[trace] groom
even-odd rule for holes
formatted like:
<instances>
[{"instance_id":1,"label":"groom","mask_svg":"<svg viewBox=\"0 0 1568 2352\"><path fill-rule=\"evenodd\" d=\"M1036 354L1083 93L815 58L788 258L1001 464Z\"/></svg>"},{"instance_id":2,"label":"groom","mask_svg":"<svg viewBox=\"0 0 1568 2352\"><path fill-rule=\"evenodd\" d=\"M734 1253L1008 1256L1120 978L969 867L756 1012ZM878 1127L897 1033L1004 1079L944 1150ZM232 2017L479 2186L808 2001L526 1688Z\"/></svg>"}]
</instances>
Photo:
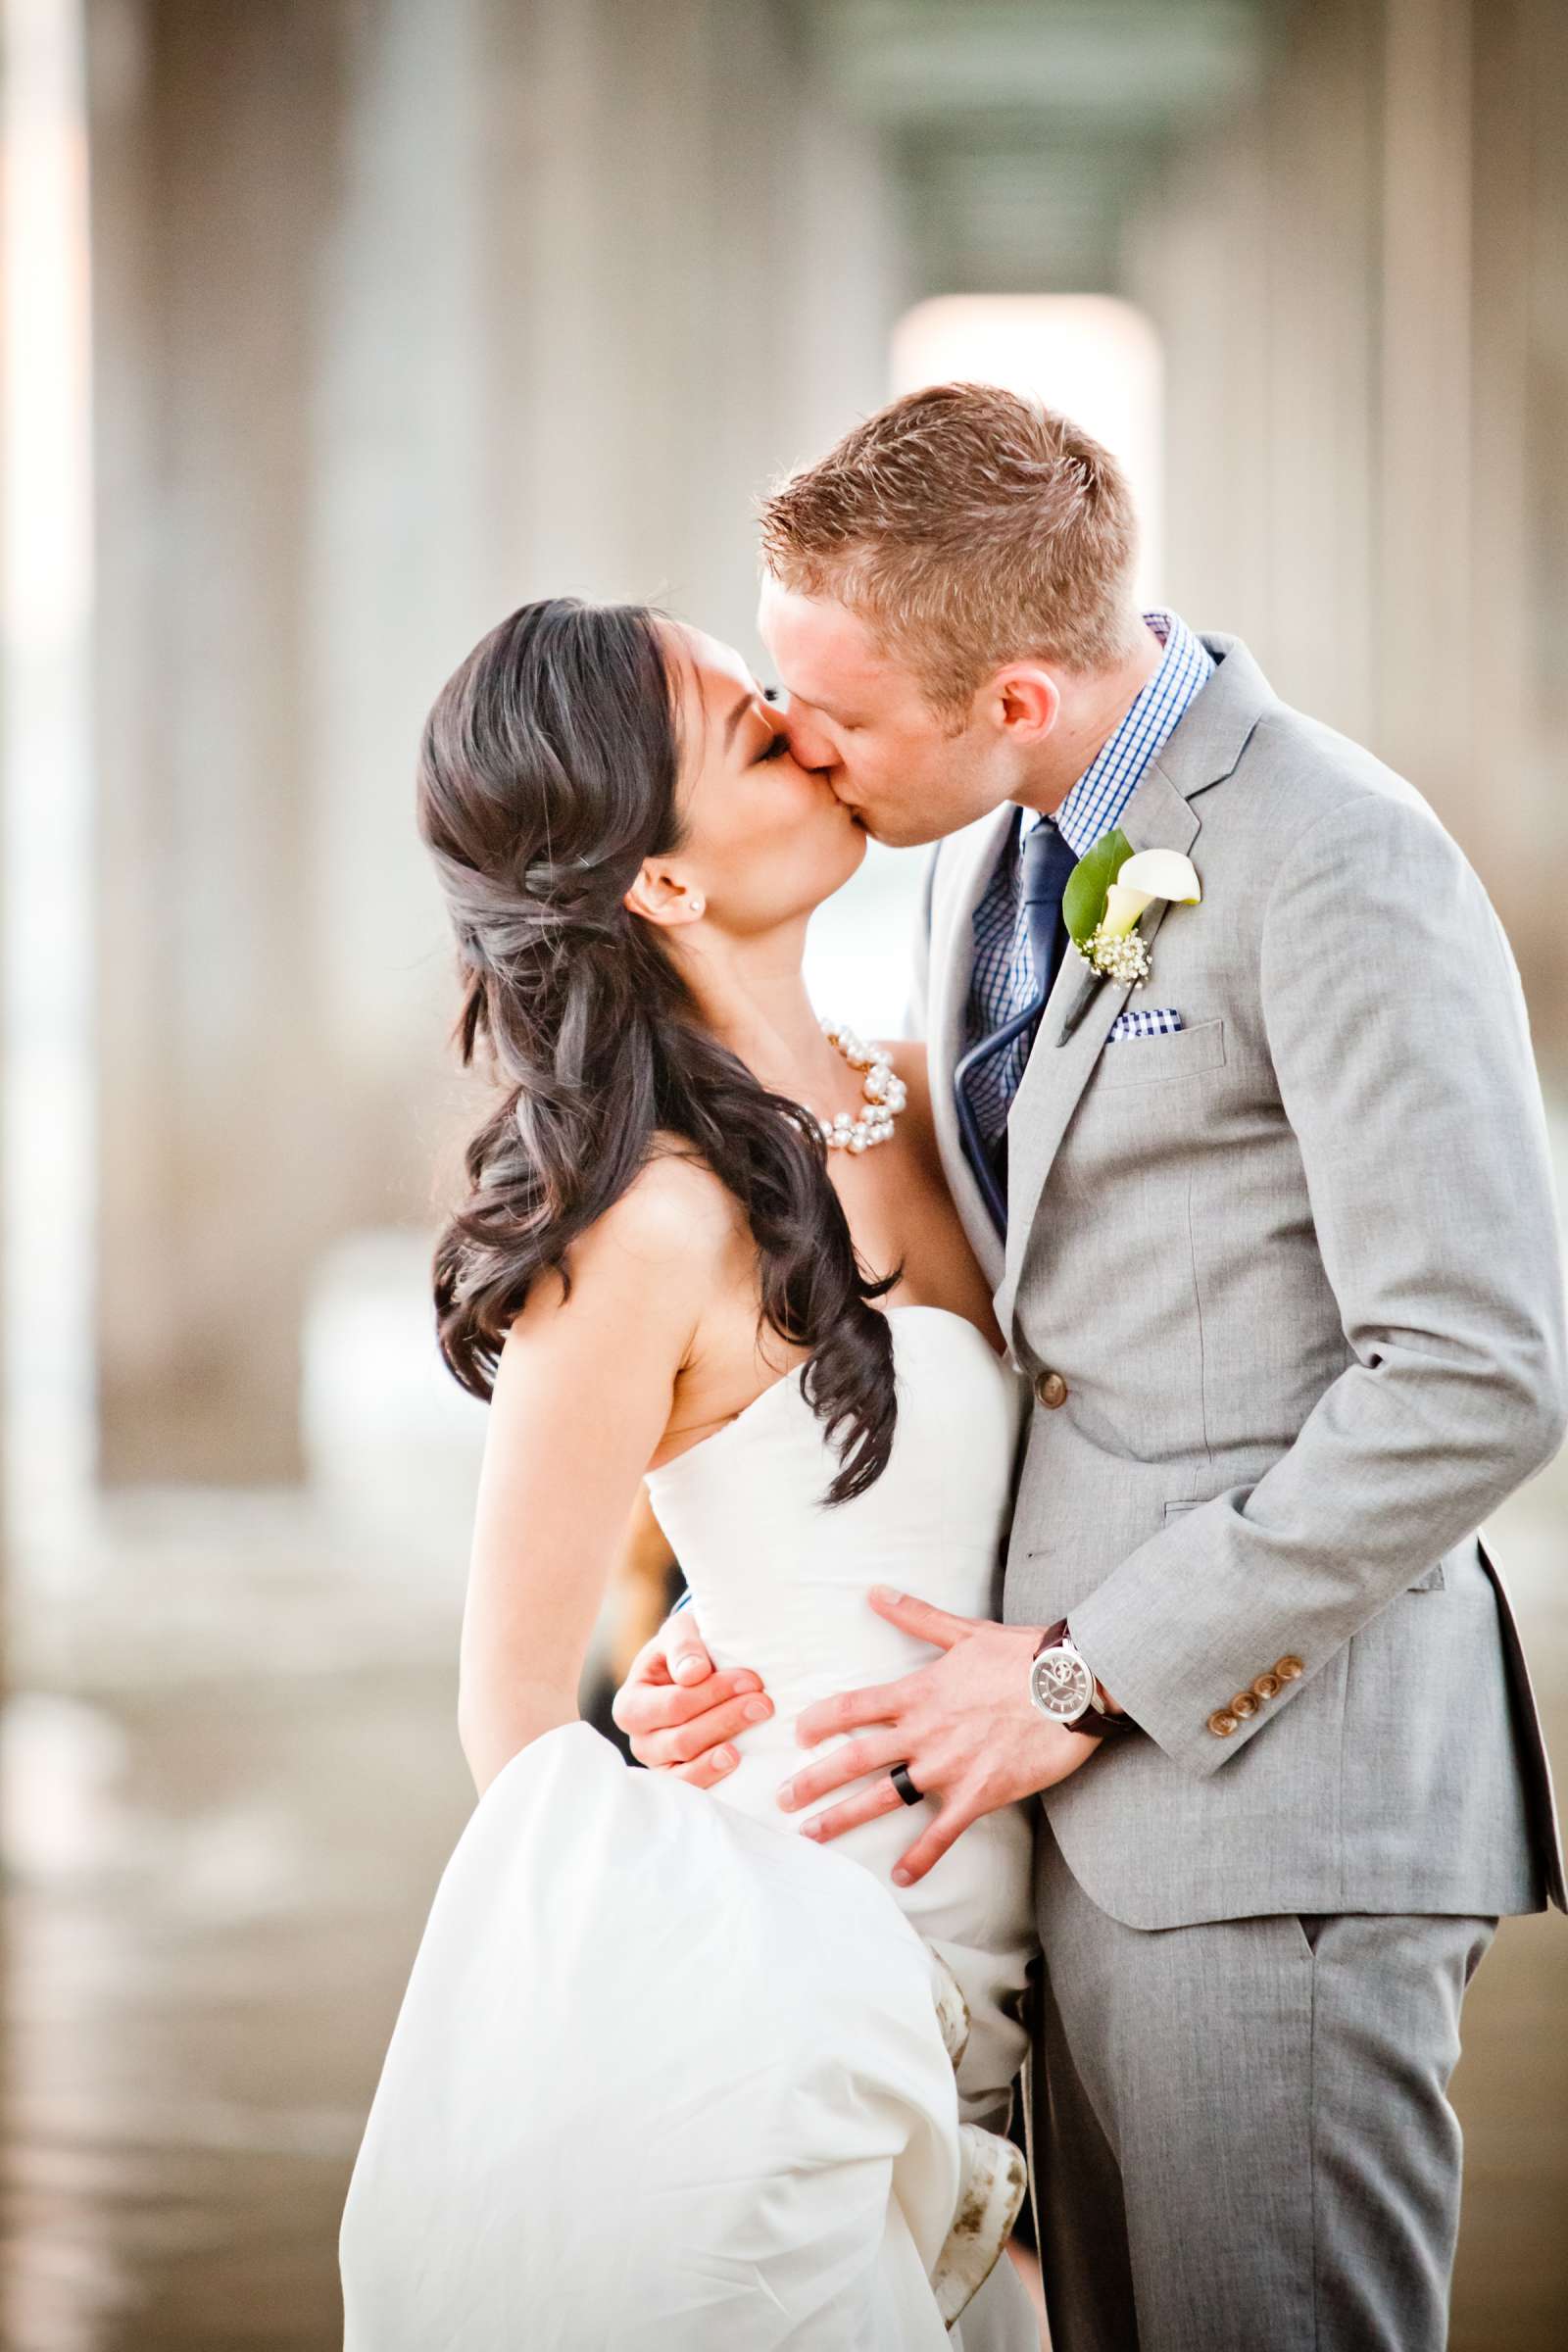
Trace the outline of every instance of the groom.
<instances>
[{"instance_id":1,"label":"groom","mask_svg":"<svg viewBox=\"0 0 1568 2352\"><path fill-rule=\"evenodd\" d=\"M787 694L791 746L888 843L937 839L924 930L931 1090L946 1172L1034 1396L998 1625L956 1619L897 1593L875 1603L940 1653L916 1675L811 1709L802 1739L892 1724L910 1787L939 1798L938 1818L904 1858L914 1879L983 1811L1036 1794L1038 1921L1045 1956L1032 2143L1055 2352L1423 2351L1443 2345L1459 2197L1459 2132L1446 2097L1463 1993L1501 1915L1565 1903L1549 1779L1515 1628L1478 1524L1558 1448L1568 1408L1561 1285L1541 1105L1514 962L1478 880L1417 793L1357 747L1280 703L1243 645L1134 603L1135 516L1115 462L1065 419L998 390L948 385L895 403L767 500L761 628ZM1201 898L1145 911L1146 984L1096 974L1067 940L1061 899L1075 862L1110 834L1192 861ZM744 1705L678 1617L616 1701L639 1758L704 1779ZM829 1834L904 1801L885 1770L869 1781L852 1739L795 1776L786 1806L849 1786Z\"/></svg>"}]
</instances>

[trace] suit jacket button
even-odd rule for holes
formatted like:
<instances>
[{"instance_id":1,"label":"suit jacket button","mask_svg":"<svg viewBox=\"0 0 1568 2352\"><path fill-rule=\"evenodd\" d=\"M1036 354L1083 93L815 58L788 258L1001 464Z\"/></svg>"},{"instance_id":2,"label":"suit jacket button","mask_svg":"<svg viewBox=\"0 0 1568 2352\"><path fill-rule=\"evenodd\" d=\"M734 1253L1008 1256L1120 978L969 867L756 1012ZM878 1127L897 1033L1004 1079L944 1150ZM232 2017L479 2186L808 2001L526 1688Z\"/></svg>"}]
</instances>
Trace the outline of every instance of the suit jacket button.
<instances>
[{"instance_id":1,"label":"suit jacket button","mask_svg":"<svg viewBox=\"0 0 1568 2352\"><path fill-rule=\"evenodd\" d=\"M1276 1672L1266 1672L1256 1677L1251 1688L1260 1699L1268 1700L1277 1694L1282 1687L1282 1679Z\"/></svg>"},{"instance_id":2,"label":"suit jacket button","mask_svg":"<svg viewBox=\"0 0 1568 2352\"><path fill-rule=\"evenodd\" d=\"M1235 1714L1225 1709L1217 1709L1207 1720L1207 1728L1212 1735L1218 1738L1227 1738L1239 1728L1239 1719Z\"/></svg>"},{"instance_id":3,"label":"suit jacket button","mask_svg":"<svg viewBox=\"0 0 1568 2352\"><path fill-rule=\"evenodd\" d=\"M1289 1683L1300 1678L1304 1670L1301 1659L1294 1655L1287 1654L1276 1661L1273 1672L1280 1679L1281 1683Z\"/></svg>"},{"instance_id":4,"label":"suit jacket button","mask_svg":"<svg viewBox=\"0 0 1568 2352\"><path fill-rule=\"evenodd\" d=\"M1064 1378L1058 1371L1047 1369L1041 1372L1034 1382L1035 1393L1040 1404L1049 1409L1056 1409L1064 1403L1069 1392Z\"/></svg>"},{"instance_id":5,"label":"suit jacket button","mask_svg":"<svg viewBox=\"0 0 1568 2352\"><path fill-rule=\"evenodd\" d=\"M1244 1721L1259 1713L1260 1699L1250 1690L1241 1690L1229 1702L1228 1712Z\"/></svg>"}]
</instances>

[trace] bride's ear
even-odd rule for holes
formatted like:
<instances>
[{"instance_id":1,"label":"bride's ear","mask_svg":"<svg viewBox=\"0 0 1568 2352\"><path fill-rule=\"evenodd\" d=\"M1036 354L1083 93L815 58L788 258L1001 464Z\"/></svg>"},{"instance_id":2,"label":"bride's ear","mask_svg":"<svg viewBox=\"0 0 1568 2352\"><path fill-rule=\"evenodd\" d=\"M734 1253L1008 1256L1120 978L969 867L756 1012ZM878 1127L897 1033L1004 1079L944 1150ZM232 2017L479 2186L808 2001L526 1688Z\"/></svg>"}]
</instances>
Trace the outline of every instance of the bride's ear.
<instances>
[{"instance_id":1,"label":"bride's ear","mask_svg":"<svg viewBox=\"0 0 1568 2352\"><path fill-rule=\"evenodd\" d=\"M703 895L668 867L656 860L645 860L622 902L630 911L662 928L676 929L700 920L707 908Z\"/></svg>"}]
</instances>

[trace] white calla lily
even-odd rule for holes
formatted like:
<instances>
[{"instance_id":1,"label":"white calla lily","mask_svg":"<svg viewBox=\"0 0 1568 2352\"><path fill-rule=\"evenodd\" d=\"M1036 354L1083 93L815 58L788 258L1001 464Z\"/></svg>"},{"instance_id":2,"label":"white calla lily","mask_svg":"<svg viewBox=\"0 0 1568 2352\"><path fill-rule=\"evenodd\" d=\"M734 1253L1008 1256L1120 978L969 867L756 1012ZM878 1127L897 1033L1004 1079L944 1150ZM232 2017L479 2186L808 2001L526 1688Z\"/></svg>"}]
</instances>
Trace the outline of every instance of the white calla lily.
<instances>
[{"instance_id":1,"label":"white calla lily","mask_svg":"<svg viewBox=\"0 0 1568 2352\"><path fill-rule=\"evenodd\" d=\"M1136 887L1129 887L1118 879L1108 889L1105 907L1099 929L1102 935L1113 938L1126 936L1132 931L1156 895Z\"/></svg>"},{"instance_id":2,"label":"white calla lily","mask_svg":"<svg viewBox=\"0 0 1568 2352\"><path fill-rule=\"evenodd\" d=\"M1116 877L1116 887L1145 894L1147 903L1154 899L1166 900L1177 904L1194 905L1200 903L1201 889L1196 869L1185 856L1166 849L1154 849L1136 854L1121 864Z\"/></svg>"}]
</instances>

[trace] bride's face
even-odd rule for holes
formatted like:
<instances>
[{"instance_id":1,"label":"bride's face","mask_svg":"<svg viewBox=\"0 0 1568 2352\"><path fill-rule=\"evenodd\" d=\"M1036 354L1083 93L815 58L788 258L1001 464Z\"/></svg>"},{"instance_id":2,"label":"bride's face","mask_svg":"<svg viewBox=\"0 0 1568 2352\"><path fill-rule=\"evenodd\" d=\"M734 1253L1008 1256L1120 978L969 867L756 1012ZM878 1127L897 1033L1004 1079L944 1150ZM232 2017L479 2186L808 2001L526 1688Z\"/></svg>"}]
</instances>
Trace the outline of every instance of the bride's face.
<instances>
[{"instance_id":1,"label":"bride's face","mask_svg":"<svg viewBox=\"0 0 1568 2352\"><path fill-rule=\"evenodd\" d=\"M698 631L668 623L666 630L677 687L680 768L677 792L684 836L678 850L658 862L702 900L706 922L736 935L763 934L810 911L851 877L865 857L866 835L821 776L798 763L774 711L737 652Z\"/></svg>"}]
</instances>

